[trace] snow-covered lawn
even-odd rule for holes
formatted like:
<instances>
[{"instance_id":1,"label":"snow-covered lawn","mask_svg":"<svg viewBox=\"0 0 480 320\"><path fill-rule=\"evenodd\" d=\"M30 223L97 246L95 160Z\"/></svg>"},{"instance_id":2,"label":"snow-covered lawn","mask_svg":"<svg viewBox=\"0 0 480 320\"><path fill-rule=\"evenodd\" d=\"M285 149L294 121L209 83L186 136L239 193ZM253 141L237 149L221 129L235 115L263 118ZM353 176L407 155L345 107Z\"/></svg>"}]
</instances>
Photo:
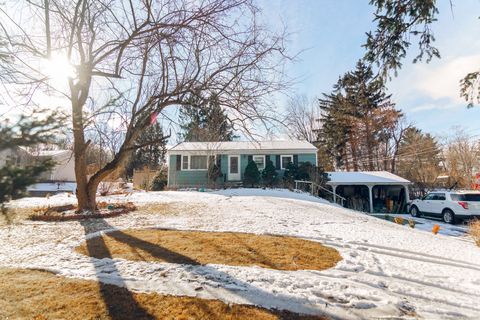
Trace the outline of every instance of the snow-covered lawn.
<instances>
[{"instance_id":1,"label":"snow-covered lawn","mask_svg":"<svg viewBox=\"0 0 480 320\"><path fill-rule=\"evenodd\" d=\"M220 299L227 302L252 304L306 313L316 313L350 319L381 318L412 318L411 313L426 319L439 319L480 318L480 249L466 236L452 237L403 226L331 205L309 195L281 190L237 189L209 193L197 192L165 192L133 193L128 196L101 197L101 201L132 201L138 204L158 202L171 204L172 214L153 214L140 211L119 217L99 221L49 223L31 222L0 228L0 267L19 268L39 268L51 270L63 276L90 279L127 286L130 290ZM126 261L121 259L95 259L76 253L73 249L88 237L93 237L108 230L157 227L186 230L229 231L297 236L334 247L341 253L343 260L334 268L323 271L282 271L252 267L213 265L200 266ZM64 195L58 195L48 198L33 198L17 200L13 206L40 206L73 203L75 199Z\"/></svg>"}]
</instances>

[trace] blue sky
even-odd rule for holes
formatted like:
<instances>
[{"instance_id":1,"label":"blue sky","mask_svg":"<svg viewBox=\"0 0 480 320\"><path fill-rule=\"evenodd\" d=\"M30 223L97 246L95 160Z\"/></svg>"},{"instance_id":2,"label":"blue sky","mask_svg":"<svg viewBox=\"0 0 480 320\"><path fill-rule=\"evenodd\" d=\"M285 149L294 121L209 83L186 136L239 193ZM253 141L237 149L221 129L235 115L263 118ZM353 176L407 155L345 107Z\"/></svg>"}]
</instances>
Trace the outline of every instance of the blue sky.
<instances>
[{"instance_id":1,"label":"blue sky","mask_svg":"<svg viewBox=\"0 0 480 320\"><path fill-rule=\"evenodd\" d=\"M448 0L438 0L440 13L433 29L437 40L436 45L440 50L442 58L428 63L412 64L412 60L417 52L413 47L397 77L392 79L387 85L398 108L402 109L409 120L423 130L439 135L447 134L454 126L463 126L469 134L480 134L480 106L467 110L466 104L459 96L458 82L466 72L480 69L480 0L453 0L453 9ZM290 34L289 52L298 52L304 50L300 55L298 61L288 67L288 75L297 79L292 92L305 95L310 98L319 97L324 92L329 92L340 75L352 69L364 52L361 46L365 40L365 32L373 28L372 20L373 8L368 4L369 0L258 0L267 22L275 29L285 24Z\"/></svg>"}]
</instances>

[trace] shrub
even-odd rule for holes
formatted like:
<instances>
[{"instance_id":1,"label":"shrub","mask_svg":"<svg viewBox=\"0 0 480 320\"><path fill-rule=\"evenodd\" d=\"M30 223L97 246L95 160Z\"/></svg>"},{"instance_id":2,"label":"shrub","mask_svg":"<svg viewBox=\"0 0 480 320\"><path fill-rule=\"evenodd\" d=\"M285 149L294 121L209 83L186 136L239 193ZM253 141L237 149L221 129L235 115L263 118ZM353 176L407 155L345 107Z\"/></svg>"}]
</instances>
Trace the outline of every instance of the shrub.
<instances>
[{"instance_id":1,"label":"shrub","mask_svg":"<svg viewBox=\"0 0 480 320\"><path fill-rule=\"evenodd\" d=\"M276 181L278 174L274 165L272 161L270 160L268 161L267 161L266 165L263 171L262 172L262 178L265 185L268 186L272 187L273 185Z\"/></svg>"},{"instance_id":2,"label":"shrub","mask_svg":"<svg viewBox=\"0 0 480 320\"><path fill-rule=\"evenodd\" d=\"M243 183L246 185L251 185L251 187L254 187L260 180L260 173L256 164L252 159L247 165L245 169Z\"/></svg>"},{"instance_id":3,"label":"shrub","mask_svg":"<svg viewBox=\"0 0 480 320\"><path fill-rule=\"evenodd\" d=\"M151 186L151 190L154 191L163 191L167 185L168 181L168 171L166 167L164 167L159 170L157 174L152 181Z\"/></svg>"},{"instance_id":4,"label":"shrub","mask_svg":"<svg viewBox=\"0 0 480 320\"><path fill-rule=\"evenodd\" d=\"M284 182L287 187L293 187L294 181L295 180L297 179L298 167L298 166L291 162L289 162L284 172L284 174L283 178Z\"/></svg>"},{"instance_id":5,"label":"shrub","mask_svg":"<svg viewBox=\"0 0 480 320\"><path fill-rule=\"evenodd\" d=\"M476 245L480 247L480 220L476 219L477 220L474 220L469 223L468 232L472 237L474 240L476 244Z\"/></svg>"}]
</instances>

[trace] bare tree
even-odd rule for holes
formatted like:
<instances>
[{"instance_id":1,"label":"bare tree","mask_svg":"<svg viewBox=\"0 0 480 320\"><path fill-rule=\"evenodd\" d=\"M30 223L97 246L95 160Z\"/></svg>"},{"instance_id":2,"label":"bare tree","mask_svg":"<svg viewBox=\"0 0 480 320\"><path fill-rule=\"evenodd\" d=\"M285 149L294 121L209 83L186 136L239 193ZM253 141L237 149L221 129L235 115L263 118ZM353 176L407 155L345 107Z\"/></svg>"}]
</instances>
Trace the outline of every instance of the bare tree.
<instances>
[{"instance_id":1,"label":"bare tree","mask_svg":"<svg viewBox=\"0 0 480 320\"><path fill-rule=\"evenodd\" d=\"M261 107L266 94L283 89L282 64L285 57L283 34L273 34L258 24L258 10L251 0L167 0L163 1L141 0L94 0L61 1L57 0L33 0L28 2L0 8L0 38L7 43L7 53L15 62L2 67L1 73L12 88L20 89L27 102L32 104L39 93L45 94L58 93L70 104L74 142L75 169L79 210L96 210L96 188L104 178L122 166L132 151L141 146L134 144L138 137L167 106L184 106L189 95L208 91L215 94L222 106L229 107L241 124L267 116L266 109ZM123 125L124 140L112 159L88 179L86 173L86 151L91 142L85 134L86 128L103 114L112 112L119 107L129 109ZM48 75L42 68L44 61L51 61L60 56L72 67L66 87L55 86Z\"/></svg>"},{"instance_id":2,"label":"bare tree","mask_svg":"<svg viewBox=\"0 0 480 320\"><path fill-rule=\"evenodd\" d=\"M287 107L287 114L285 123L287 127L288 132L292 138L313 142L317 140L317 136L315 132L319 129L320 122L319 120L319 108L314 102L309 100L305 95L295 95L289 101Z\"/></svg>"},{"instance_id":3,"label":"bare tree","mask_svg":"<svg viewBox=\"0 0 480 320\"><path fill-rule=\"evenodd\" d=\"M473 139L460 128L456 128L453 135L449 140L447 147L445 149L445 163L450 179L460 187L465 188L471 188L474 182L476 170L480 170L480 145L479 141Z\"/></svg>"}]
</instances>

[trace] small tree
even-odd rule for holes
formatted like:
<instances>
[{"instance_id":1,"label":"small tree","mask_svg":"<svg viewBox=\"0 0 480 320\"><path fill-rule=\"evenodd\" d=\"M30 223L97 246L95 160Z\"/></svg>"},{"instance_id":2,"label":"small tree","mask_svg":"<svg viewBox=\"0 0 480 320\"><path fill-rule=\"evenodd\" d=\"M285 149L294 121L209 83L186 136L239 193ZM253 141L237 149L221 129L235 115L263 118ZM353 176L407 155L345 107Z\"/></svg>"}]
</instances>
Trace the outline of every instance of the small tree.
<instances>
[{"instance_id":1,"label":"small tree","mask_svg":"<svg viewBox=\"0 0 480 320\"><path fill-rule=\"evenodd\" d=\"M246 185L251 185L252 189L260 180L260 173L258 169L257 165L252 159L247 165L245 169L243 183Z\"/></svg>"},{"instance_id":2,"label":"small tree","mask_svg":"<svg viewBox=\"0 0 480 320\"><path fill-rule=\"evenodd\" d=\"M220 167L213 161L212 161L209 166L207 174L208 181L209 180L213 186L213 188L216 188L216 183L219 178L223 177L223 173L221 171Z\"/></svg>"},{"instance_id":3,"label":"small tree","mask_svg":"<svg viewBox=\"0 0 480 320\"><path fill-rule=\"evenodd\" d=\"M262 175L263 183L267 186L272 187L274 183L275 183L278 176L278 173L272 161L270 160L268 161L267 161L266 165L263 171L262 170Z\"/></svg>"},{"instance_id":4,"label":"small tree","mask_svg":"<svg viewBox=\"0 0 480 320\"><path fill-rule=\"evenodd\" d=\"M313 165L309 162L302 162L298 167L297 173L295 179L300 180L310 181L311 180L311 176L310 175L315 169Z\"/></svg>"},{"instance_id":5,"label":"small tree","mask_svg":"<svg viewBox=\"0 0 480 320\"><path fill-rule=\"evenodd\" d=\"M154 178L151 184L151 190L154 191L163 191L168 182L168 168L164 165L157 173L157 174Z\"/></svg>"},{"instance_id":6,"label":"small tree","mask_svg":"<svg viewBox=\"0 0 480 320\"><path fill-rule=\"evenodd\" d=\"M296 179L298 171L298 166L291 162L289 162L284 173L283 179L286 186L289 187L293 186L294 182L295 178Z\"/></svg>"}]
</instances>

